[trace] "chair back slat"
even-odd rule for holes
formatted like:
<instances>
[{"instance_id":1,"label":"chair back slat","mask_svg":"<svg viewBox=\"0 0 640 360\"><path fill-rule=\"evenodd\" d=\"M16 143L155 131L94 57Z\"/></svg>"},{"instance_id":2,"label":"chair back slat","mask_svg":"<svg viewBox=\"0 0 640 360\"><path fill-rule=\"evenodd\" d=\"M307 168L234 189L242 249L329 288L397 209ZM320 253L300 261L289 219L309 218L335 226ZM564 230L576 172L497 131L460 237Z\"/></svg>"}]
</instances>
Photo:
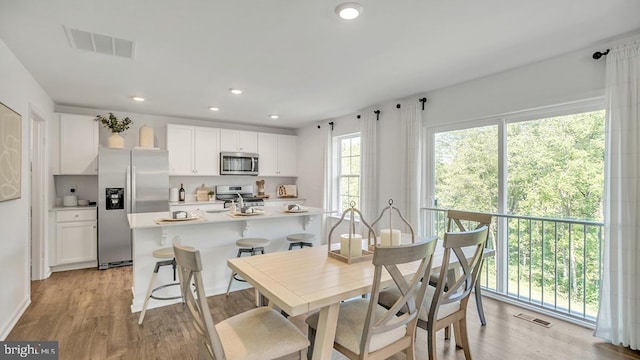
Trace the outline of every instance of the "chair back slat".
<instances>
[{"instance_id":1,"label":"chair back slat","mask_svg":"<svg viewBox=\"0 0 640 360\"><path fill-rule=\"evenodd\" d=\"M437 284L430 310L429 311L429 322L436 318L438 309L442 305L459 301L467 301L468 297L475 285L482 263L483 252L488 230L486 225L474 230L459 232L449 232L445 233L443 244L444 250L442 264L440 271L440 278ZM454 255L461 271L452 272L448 271ZM473 252L471 257L464 253L464 249L469 249ZM453 272L456 278L452 281L450 276Z\"/></svg>"},{"instance_id":2,"label":"chair back slat","mask_svg":"<svg viewBox=\"0 0 640 360\"><path fill-rule=\"evenodd\" d=\"M374 277L368 311L360 344L360 354L369 353L369 344L373 335L386 332L402 326L407 326L407 332L408 336L414 336L420 307L425 295L427 283L420 280L429 277L433 255L437 241L435 236L424 241L392 247L377 247L372 261L375 267ZM375 310L378 306L379 294L382 286L381 281L383 268L387 271L400 292L401 296L395 303L380 316L376 317ZM398 265L413 262L419 262L417 272L408 280L399 270ZM401 309L404 314L397 316Z\"/></svg>"},{"instance_id":3,"label":"chair back slat","mask_svg":"<svg viewBox=\"0 0 640 360\"><path fill-rule=\"evenodd\" d=\"M183 246L178 239L174 239L173 244L175 257L178 269L181 273L182 287L182 293L185 294L185 301L193 319L194 324L201 340L204 344L211 359L222 360L226 359L221 342L212 319L206 296L204 292L204 287L202 277L202 263L199 250L187 246ZM195 289L196 297L191 289L191 284L195 284Z\"/></svg>"}]
</instances>

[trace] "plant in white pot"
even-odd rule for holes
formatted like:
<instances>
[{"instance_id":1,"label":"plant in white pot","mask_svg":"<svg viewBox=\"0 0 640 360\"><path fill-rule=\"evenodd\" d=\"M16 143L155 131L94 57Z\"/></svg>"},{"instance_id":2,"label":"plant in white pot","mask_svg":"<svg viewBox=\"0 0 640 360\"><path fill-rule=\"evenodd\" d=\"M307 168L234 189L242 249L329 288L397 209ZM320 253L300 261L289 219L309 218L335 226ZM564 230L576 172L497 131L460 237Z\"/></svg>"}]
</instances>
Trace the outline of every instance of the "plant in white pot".
<instances>
[{"instance_id":1,"label":"plant in white pot","mask_svg":"<svg viewBox=\"0 0 640 360\"><path fill-rule=\"evenodd\" d=\"M132 120L126 117L120 121L113 113L109 113L109 116L107 117L101 115L97 115L96 120L101 122L103 126L109 129L113 133L107 140L107 146L111 148L124 148L124 139L119 133L126 131L132 123Z\"/></svg>"}]
</instances>

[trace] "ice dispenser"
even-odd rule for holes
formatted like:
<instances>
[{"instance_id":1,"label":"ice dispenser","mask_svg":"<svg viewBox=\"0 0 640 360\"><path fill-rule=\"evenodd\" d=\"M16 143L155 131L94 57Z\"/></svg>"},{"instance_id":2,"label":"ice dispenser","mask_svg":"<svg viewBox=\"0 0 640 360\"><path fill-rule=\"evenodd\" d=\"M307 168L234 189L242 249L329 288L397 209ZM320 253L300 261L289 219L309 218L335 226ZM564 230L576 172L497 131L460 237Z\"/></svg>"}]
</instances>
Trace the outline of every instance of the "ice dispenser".
<instances>
[{"instance_id":1,"label":"ice dispenser","mask_svg":"<svg viewBox=\"0 0 640 360\"><path fill-rule=\"evenodd\" d=\"M106 188L106 210L113 210L124 209L124 188Z\"/></svg>"}]
</instances>

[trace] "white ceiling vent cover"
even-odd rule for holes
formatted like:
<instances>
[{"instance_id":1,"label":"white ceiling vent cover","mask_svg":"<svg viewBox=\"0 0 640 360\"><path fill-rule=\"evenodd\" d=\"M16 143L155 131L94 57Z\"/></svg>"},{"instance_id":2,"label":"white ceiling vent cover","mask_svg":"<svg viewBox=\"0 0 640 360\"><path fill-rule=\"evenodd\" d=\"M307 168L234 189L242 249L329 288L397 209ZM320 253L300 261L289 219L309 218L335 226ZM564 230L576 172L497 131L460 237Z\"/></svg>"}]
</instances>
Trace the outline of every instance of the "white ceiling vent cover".
<instances>
[{"instance_id":1,"label":"white ceiling vent cover","mask_svg":"<svg viewBox=\"0 0 640 360\"><path fill-rule=\"evenodd\" d=\"M133 59L135 51L135 43L131 41L112 37L107 35L97 34L81 30L69 28L64 25L64 29L71 47L82 50L121 57Z\"/></svg>"}]
</instances>

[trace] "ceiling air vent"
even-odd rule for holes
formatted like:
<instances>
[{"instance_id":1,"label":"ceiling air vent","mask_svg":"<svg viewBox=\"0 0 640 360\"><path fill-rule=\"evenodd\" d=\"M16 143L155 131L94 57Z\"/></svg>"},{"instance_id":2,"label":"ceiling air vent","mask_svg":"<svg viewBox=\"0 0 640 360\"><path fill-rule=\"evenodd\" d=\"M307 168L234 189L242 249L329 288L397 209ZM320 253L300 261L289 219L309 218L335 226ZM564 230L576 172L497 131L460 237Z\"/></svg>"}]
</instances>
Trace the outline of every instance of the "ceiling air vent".
<instances>
[{"instance_id":1,"label":"ceiling air vent","mask_svg":"<svg viewBox=\"0 0 640 360\"><path fill-rule=\"evenodd\" d=\"M109 55L133 59L134 57L135 43L131 41L117 38L106 35L91 33L86 31L70 28L63 26L70 44L72 48Z\"/></svg>"}]
</instances>

